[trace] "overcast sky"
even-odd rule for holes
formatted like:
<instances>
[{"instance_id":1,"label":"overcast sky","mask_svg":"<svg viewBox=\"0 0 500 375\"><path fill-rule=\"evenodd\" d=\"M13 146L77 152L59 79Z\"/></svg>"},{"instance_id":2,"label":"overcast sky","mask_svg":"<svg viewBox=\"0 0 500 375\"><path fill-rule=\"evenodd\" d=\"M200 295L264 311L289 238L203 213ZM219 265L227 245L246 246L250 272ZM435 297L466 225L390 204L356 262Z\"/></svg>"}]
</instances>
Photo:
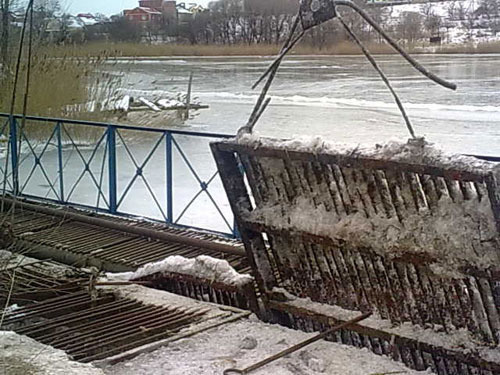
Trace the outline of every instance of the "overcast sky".
<instances>
[{"instance_id":1,"label":"overcast sky","mask_svg":"<svg viewBox=\"0 0 500 375\"><path fill-rule=\"evenodd\" d=\"M119 13L124 9L130 9L138 6L138 0L60 0L64 10L72 14L85 13L102 13L106 15L111 15ZM210 0L198 0L194 1L184 0L180 1L178 0L178 3L184 2L189 3L194 2L206 6Z\"/></svg>"}]
</instances>

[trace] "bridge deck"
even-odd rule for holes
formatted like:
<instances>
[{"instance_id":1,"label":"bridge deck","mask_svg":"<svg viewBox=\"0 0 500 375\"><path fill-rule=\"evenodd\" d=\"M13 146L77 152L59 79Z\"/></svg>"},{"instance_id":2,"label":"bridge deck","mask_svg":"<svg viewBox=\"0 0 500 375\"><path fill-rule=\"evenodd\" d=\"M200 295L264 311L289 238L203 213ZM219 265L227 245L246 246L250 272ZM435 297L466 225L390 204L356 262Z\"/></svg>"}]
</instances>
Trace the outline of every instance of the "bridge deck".
<instances>
[{"instance_id":1,"label":"bridge deck","mask_svg":"<svg viewBox=\"0 0 500 375\"><path fill-rule=\"evenodd\" d=\"M178 255L188 258L206 255L219 259L226 259L239 273L248 273L250 270L241 244L237 241L207 233L184 230L157 223L134 221L122 218L98 215L92 213L67 209L56 217L47 212L37 212L35 205L27 205L17 202L14 216L9 212L0 216L1 220L11 224L16 240L18 251L27 252L38 257L56 259L61 262L85 266L95 266L104 271L113 272L132 271L148 263L158 261L170 256ZM160 234L168 234L178 237L179 241L166 241L148 236L148 229ZM78 220L79 217L97 218L100 225L104 219L104 226L92 224ZM183 238L199 240L199 246L181 242ZM138 229L146 229L145 235L137 235ZM117 230L115 224L121 225L124 230ZM227 253L228 248L234 248L234 253ZM77 213L76 219L71 213ZM218 243L222 249L217 250ZM105 226L108 222L110 227Z\"/></svg>"}]
</instances>

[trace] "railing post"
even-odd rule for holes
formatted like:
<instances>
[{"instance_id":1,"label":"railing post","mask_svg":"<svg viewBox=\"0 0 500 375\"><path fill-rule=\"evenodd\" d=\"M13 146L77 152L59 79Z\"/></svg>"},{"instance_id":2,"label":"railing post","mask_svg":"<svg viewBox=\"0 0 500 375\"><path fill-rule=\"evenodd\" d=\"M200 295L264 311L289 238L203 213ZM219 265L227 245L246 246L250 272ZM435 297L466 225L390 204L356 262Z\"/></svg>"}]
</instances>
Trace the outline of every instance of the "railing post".
<instances>
[{"instance_id":1,"label":"railing post","mask_svg":"<svg viewBox=\"0 0 500 375\"><path fill-rule=\"evenodd\" d=\"M11 115L9 120L10 126L10 136L9 138L11 150L11 161L13 184L12 183L13 190L12 192L15 197L19 194L19 180L18 159L18 155L17 132L17 121L15 117ZM7 172L5 175L7 176Z\"/></svg>"},{"instance_id":2,"label":"railing post","mask_svg":"<svg viewBox=\"0 0 500 375\"><path fill-rule=\"evenodd\" d=\"M116 158L116 128L110 124L108 127L107 143L108 141L108 164L109 186L109 209L111 213L117 213L117 191Z\"/></svg>"},{"instance_id":3,"label":"railing post","mask_svg":"<svg viewBox=\"0 0 500 375\"><path fill-rule=\"evenodd\" d=\"M173 144L172 139L172 135L170 132L166 132L166 198L167 206L166 210L167 220L168 224L173 222L173 158L172 160L173 152L172 148Z\"/></svg>"},{"instance_id":4,"label":"railing post","mask_svg":"<svg viewBox=\"0 0 500 375\"><path fill-rule=\"evenodd\" d=\"M58 121L56 127L56 132L58 152L58 161L59 175L60 203L64 203L65 201L64 187L63 160L63 153L62 134L61 130L62 126L62 122Z\"/></svg>"}]
</instances>

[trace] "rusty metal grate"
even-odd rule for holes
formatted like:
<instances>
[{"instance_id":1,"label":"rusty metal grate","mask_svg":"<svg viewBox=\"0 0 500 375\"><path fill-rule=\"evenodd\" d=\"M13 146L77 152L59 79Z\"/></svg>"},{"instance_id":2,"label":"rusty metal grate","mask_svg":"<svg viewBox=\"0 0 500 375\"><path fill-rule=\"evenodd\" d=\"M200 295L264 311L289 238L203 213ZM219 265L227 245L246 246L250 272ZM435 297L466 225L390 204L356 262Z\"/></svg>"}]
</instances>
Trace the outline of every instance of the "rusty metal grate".
<instances>
[{"instance_id":1,"label":"rusty metal grate","mask_svg":"<svg viewBox=\"0 0 500 375\"><path fill-rule=\"evenodd\" d=\"M114 230L77 222L63 223L55 230L51 228L23 235L23 240L36 244L51 247L81 256L101 260L105 264L114 264L133 270L145 264L161 260L169 256L178 255L190 258L205 255L220 259L226 259L238 272L246 272L250 270L245 257L177 243L168 243L128 234Z\"/></svg>"},{"instance_id":2,"label":"rusty metal grate","mask_svg":"<svg viewBox=\"0 0 500 375\"><path fill-rule=\"evenodd\" d=\"M81 272L74 270L67 274L67 268L63 268L57 263L49 261L31 261L30 263L19 266L15 265L7 267L0 272L0 305L4 306L10 293L9 302L13 304L27 304L80 290L79 282L88 281L88 277Z\"/></svg>"},{"instance_id":3,"label":"rusty metal grate","mask_svg":"<svg viewBox=\"0 0 500 375\"><path fill-rule=\"evenodd\" d=\"M14 233L19 238L18 247L24 251L45 247L58 250L59 254L58 259L66 263L84 265L93 265L108 271L119 271L134 270L147 263L158 261L173 255L179 255L189 258L205 255L220 259L226 259L239 273L249 273L250 269L246 257L242 255L230 254L220 251L173 242L167 242L151 239L126 232L66 219L58 218L45 214L24 209L17 212L14 218ZM242 244L234 240L228 240L212 235L174 228L159 224L138 222L106 217L110 222L124 222L133 227L152 229L156 231L169 233L231 245L236 248ZM34 251L39 257L46 252Z\"/></svg>"},{"instance_id":4,"label":"rusty metal grate","mask_svg":"<svg viewBox=\"0 0 500 375\"><path fill-rule=\"evenodd\" d=\"M205 308L188 308L149 306L135 300L117 297L110 293L101 293L95 298L91 298L88 293L82 291L50 299L9 312L6 316L4 323L5 329L11 329L20 334L26 335L43 343L65 351L75 360L86 363L107 358L150 343L171 337L192 324L203 320L209 309Z\"/></svg>"},{"instance_id":5,"label":"rusty metal grate","mask_svg":"<svg viewBox=\"0 0 500 375\"><path fill-rule=\"evenodd\" d=\"M245 285L237 286L220 283L209 280L176 273L170 273L162 272L138 279L135 281L147 281L148 285L156 289L163 290L195 299L200 301L209 302L251 311L257 314L259 313L255 283L251 281Z\"/></svg>"},{"instance_id":6,"label":"rusty metal grate","mask_svg":"<svg viewBox=\"0 0 500 375\"><path fill-rule=\"evenodd\" d=\"M13 231L15 235L20 235L24 233L34 232L49 228L60 225L63 221L68 221L63 218L46 215L39 213L31 211L18 208L15 212L15 215L5 214L2 215L2 219L4 219L11 223Z\"/></svg>"},{"instance_id":7,"label":"rusty metal grate","mask_svg":"<svg viewBox=\"0 0 500 375\"><path fill-rule=\"evenodd\" d=\"M484 241L469 239L477 256L497 256L500 233L500 202L498 198L499 185L494 175L486 170L442 164L417 164L373 159L353 154L318 153L298 151L270 143L256 147L230 142L212 143L212 150L252 265L259 288L267 297L264 301L267 309L274 312L277 321L286 322L296 328L307 329L320 321L309 311L296 311L272 293L275 287L280 287L296 297L309 298L314 302L354 311L378 311L381 316L396 325L407 322L419 327L439 326L449 333L459 328L469 331L477 341L486 345L497 345L500 341L500 270L496 261L486 265L469 256L461 258L443 237L440 253L433 253L401 243L386 251L375 242L359 244L355 231L343 237L332 231L317 232L314 227L295 222L289 225L288 213L295 212L302 207L299 202L307 202L311 209L329 217L330 230L337 222L347 226L351 219L362 220L370 229L385 220L405 228L406 223L417 219L425 228L440 224L437 218L447 220L448 228L461 235L455 222L457 215L439 216L440 210L452 207L470 225L474 225L474 215L484 215L489 237ZM437 358L434 365L439 374L491 373L500 374L498 365L483 362L473 354L453 357L450 366L438 364L446 350L441 347L432 347L428 352ZM341 342L368 347L377 353L381 351L364 340L352 340L347 333ZM392 336L383 331L371 331L373 339L390 341ZM443 264L454 271L447 274L436 272ZM422 361L415 359L409 367L423 369ZM453 369L462 364L472 367L468 372ZM258 215L275 208L276 215ZM413 348L418 349L421 342L413 341ZM399 340L403 351L407 341ZM320 221L311 214L311 223ZM242 165L245 175L239 171Z\"/></svg>"},{"instance_id":8,"label":"rusty metal grate","mask_svg":"<svg viewBox=\"0 0 500 375\"><path fill-rule=\"evenodd\" d=\"M237 240L227 239L211 234L173 228L160 223L144 222L88 213L84 218L89 218L89 222L79 220L83 213L69 209L66 214L59 212L49 215L54 209L18 202L15 216L4 217L8 222L13 220L17 251L42 259L50 258L66 264L83 267L94 266L101 270L114 272L133 271L145 264L162 260L170 256L180 256L192 258L204 255L226 260L234 269L241 273L250 273L251 271L241 243ZM160 288L178 294L206 301L209 294L212 301L234 307L245 308L256 305L255 289L248 295L250 299L244 302L241 297L246 296L249 291L233 291L221 285L215 287L210 280L185 280L195 288L208 288L210 293L203 294L206 298L202 298L200 294L194 293L175 276L169 283L164 279ZM151 238L137 234L133 229L129 233L128 228L137 228L156 233L166 233L181 237L199 240L203 243L212 242L211 248L172 241ZM234 249L237 254L218 250L218 244ZM92 218L111 223L111 227L94 224ZM123 226L124 230L115 229L116 225Z\"/></svg>"}]
</instances>

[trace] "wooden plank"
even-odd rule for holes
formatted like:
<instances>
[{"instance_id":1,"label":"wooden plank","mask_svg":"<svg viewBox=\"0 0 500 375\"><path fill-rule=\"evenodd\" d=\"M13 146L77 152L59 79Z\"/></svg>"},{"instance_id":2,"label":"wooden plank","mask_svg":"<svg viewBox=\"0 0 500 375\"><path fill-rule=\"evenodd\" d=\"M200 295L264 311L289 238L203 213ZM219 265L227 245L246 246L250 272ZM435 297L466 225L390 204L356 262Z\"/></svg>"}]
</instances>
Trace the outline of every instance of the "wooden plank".
<instances>
[{"instance_id":1,"label":"wooden plank","mask_svg":"<svg viewBox=\"0 0 500 375\"><path fill-rule=\"evenodd\" d=\"M138 100L146 106L150 108L152 110L156 112L162 111L161 110L157 105L143 97L139 97Z\"/></svg>"}]
</instances>

